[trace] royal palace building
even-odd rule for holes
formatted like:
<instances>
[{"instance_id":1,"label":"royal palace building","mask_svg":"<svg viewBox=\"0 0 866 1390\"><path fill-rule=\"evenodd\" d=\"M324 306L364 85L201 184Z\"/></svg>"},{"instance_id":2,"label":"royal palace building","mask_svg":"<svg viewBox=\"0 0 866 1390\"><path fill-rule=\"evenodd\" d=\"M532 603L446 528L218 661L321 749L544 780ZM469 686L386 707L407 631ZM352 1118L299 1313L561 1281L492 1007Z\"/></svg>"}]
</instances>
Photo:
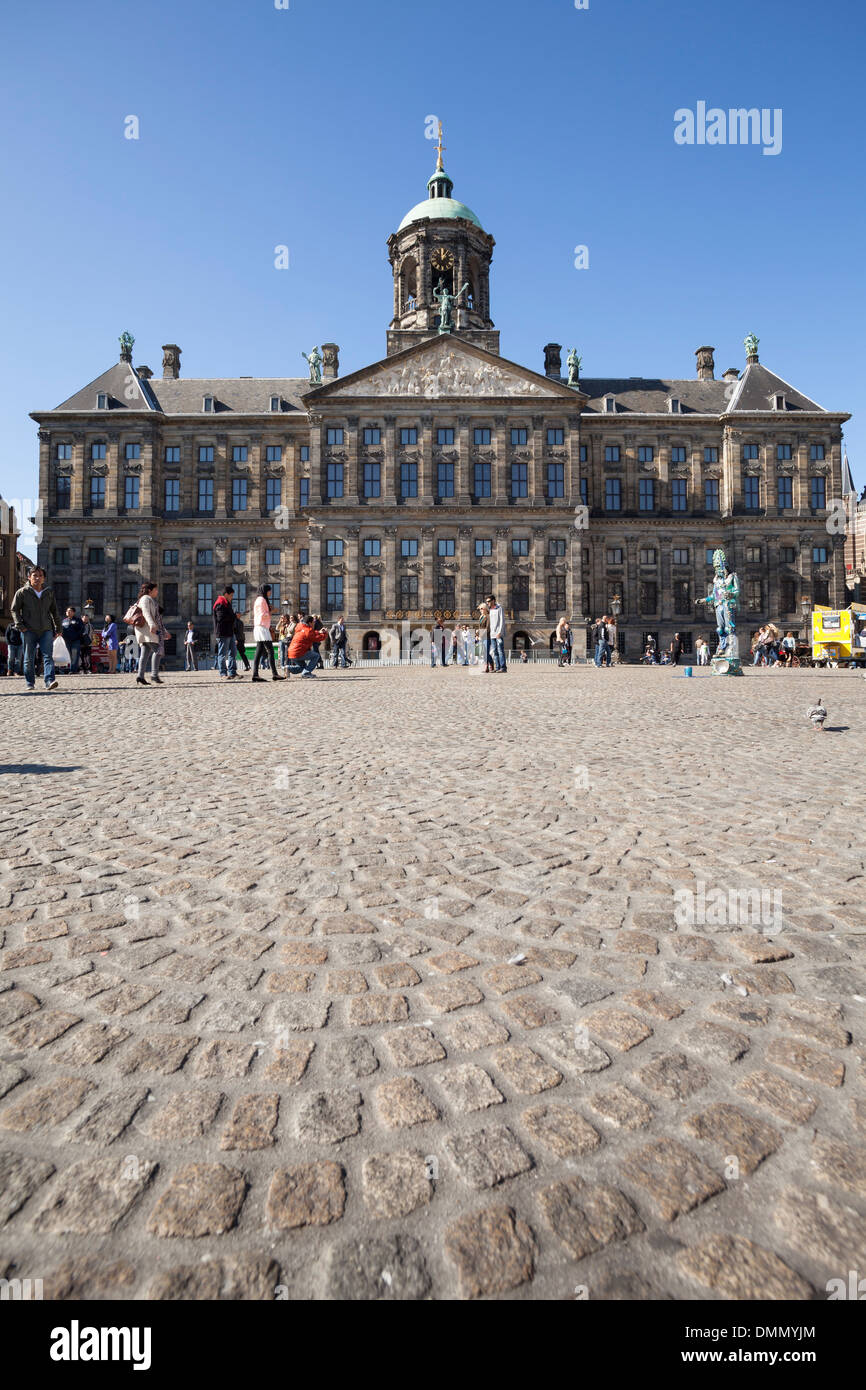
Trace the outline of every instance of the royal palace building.
<instances>
[{"instance_id":1,"label":"royal palace building","mask_svg":"<svg viewBox=\"0 0 866 1390\"><path fill-rule=\"evenodd\" d=\"M39 429L43 530L39 556L61 601L121 614L137 595L143 577L158 583L167 624L176 641L189 618L207 635L212 603L227 581L235 585L237 607L250 614L256 587L270 581L276 606L346 617L354 647L369 647L382 627L473 619L480 600L492 591L506 609L512 646L547 645L560 615L578 625L605 612L619 613L619 643L626 658L638 658L649 633L662 645L678 630L687 645L713 627L699 599L709 591L712 551L721 546L741 579L741 629L770 620L799 630L812 602L846 603L844 527L832 525L842 488L842 427L849 415L824 409L759 362L757 338L748 337L745 369L716 373L713 347L701 346L693 378L586 378L573 350L564 374L559 344L548 343L539 372L503 358L492 315L490 271L495 241L468 207L454 198L440 151L426 198L410 210L387 242L393 277L393 311L384 358L342 377L335 342L310 352L308 378L185 379L178 345L163 346L162 377L133 362L133 339L123 334L119 361L53 410L32 412Z\"/></svg>"}]
</instances>

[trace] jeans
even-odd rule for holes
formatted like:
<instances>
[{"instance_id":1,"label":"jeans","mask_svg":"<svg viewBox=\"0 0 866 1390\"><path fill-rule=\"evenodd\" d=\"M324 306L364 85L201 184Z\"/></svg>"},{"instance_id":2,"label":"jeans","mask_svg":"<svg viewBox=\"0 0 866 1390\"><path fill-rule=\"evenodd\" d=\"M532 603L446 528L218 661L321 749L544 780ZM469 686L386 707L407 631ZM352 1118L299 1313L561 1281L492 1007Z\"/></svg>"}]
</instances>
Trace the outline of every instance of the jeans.
<instances>
[{"instance_id":1,"label":"jeans","mask_svg":"<svg viewBox=\"0 0 866 1390\"><path fill-rule=\"evenodd\" d=\"M597 667L604 665L610 666L611 662L611 653L610 644L606 642L599 642L596 646L596 651L594 660Z\"/></svg>"},{"instance_id":2,"label":"jeans","mask_svg":"<svg viewBox=\"0 0 866 1390\"><path fill-rule=\"evenodd\" d=\"M300 661L303 667L303 671L308 674L312 674L318 664L319 658L319 652L314 648L304 657L295 659Z\"/></svg>"},{"instance_id":3,"label":"jeans","mask_svg":"<svg viewBox=\"0 0 866 1390\"><path fill-rule=\"evenodd\" d=\"M333 650L333 667L336 668L341 664L344 669L347 664L346 658L347 644L345 641L336 643Z\"/></svg>"},{"instance_id":4,"label":"jeans","mask_svg":"<svg viewBox=\"0 0 866 1390\"><path fill-rule=\"evenodd\" d=\"M78 673L80 666L81 643L66 639L66 643L70 656L70 674Z\"/></svg>"},{"instance_id":5,"label":"jeans","mask_svg":"<svg viewBox=\"0 0 866 1390\"><path fill-rule=\"evenodd\" d=\"M289 643L288 639L280 639L279 642L280 666L284 671L286 669L288 661L288 653Z\"/></svg>"},{"instance_id":6,"label":"jeans","mask_svg":"<svg viewBox=\"0 0 866 1390\"><path fill-rule=\"evenodd\" d=\"M504 639L500 636L490 638L490 652L493 662L495 670L505 670L506 668L504 649Z\"/></svg>"},{"instance_id":7,"label":"jeans","mask_svg":"<svg viewBox=\"0 0 866 1390\"><path fill-rule=\"evenodd\" d=\"M236 640L233 636L217 637L217 668L221 676L230 676L234 677L237 673L236 664Z\"/></svg>"},{"instance_id":8,"label":"jeans","mask_svg":"<svg viewBox=\"0 0 866 1390\"><path fill-rule=\"evenodd\" d=\"M55 674L53 655L54 632L50 629L37 633L28 629L22 633L24 647L23 666L25 681L29 689L35 688L35 663L37 646L42 655L44 680L47 689L53 681Z\"/></svg>"},{"instance_id":9,"label":"jeans","mask_svg":"<svg viewBox=\"0 0 866 1390\"><path fill-rule=\"evenodd\" d=\"M158 676L159 672L160 655L158 643L141 643L139 650L140 651L138 663L138 676L143 677L146 664L149 656L151 665L150 673L152 678Z\"/></svg>"},{"instance_id":10,"label":"jeans","mask_svg":"<svg viewBox=\"0 0 866 1390\"><path fill-rule=\"evenodd\" d=\"M8 675L21 674L23 668L24 650L23 644L18 646L7 646L7 671Z\"/></svg>"}]
</instances>

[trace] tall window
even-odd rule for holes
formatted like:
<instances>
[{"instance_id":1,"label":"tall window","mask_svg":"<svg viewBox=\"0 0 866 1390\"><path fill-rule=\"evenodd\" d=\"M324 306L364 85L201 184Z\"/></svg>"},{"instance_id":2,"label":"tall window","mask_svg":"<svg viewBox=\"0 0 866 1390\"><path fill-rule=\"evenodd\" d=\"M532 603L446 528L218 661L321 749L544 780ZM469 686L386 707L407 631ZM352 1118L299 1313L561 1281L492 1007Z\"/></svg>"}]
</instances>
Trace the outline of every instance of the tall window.
<instances>
[{"instance_id":1,"label":"tall window","mask_svg":"<svg viewBox=\"0 0 866 1390\"><path fill-rule=\"evenodd\" d=\"M483 558L492 556L493 543L491 538L477 538L474 543L474 551L476 558Z\"/></svg>"},{"instance_id":2,"label":"tall window","mask_svg":"<svg viewBox=\"0 0 866 1390\"><path fill-rule=\"evenodd\" d=\"M742 457L743 461L756 461L759 457L759 446L755 443L749 443L742 446Z\"/></svg>"},{"instance_id":3,"label":"tall window","mask_svg":"<svg viewBox=\"0 0 866 1390\"><path fill-rule=\"evenodd\" d=\"M760 479L756 476L746 475L743 480L744 504L746 510L754 511L759 509L760 505Z\"/></svg>"},{"instance_id":4,"label":"tall window","mask_svg":"<svg viewBox=\"0 0 866 1390\"><path fill-rule=\"evenodd\" d=\"M60 461L71 460L72 456L72 448L71 444L65 443L61 443L57 445L56 452L56 459Z\"/></svg>"},{"instance_id":5,"label":"tall window","mask_svg":"<svg viewBox=\"0 0 866 1390\"><path fill-rule=\"evenodd\" d=\"M475 611L484 603L489 595L490 584L489 577L483 574L476 574L473 578L472 586L473 592L473 600L472 606Z\"/></svg>"},{"instance_id":6,"label":"tall window","mask_svg":"<svg viewBox=\"0 0 866 1390\"><path fill-rule=\"evenodd\" d=\"M282 461L283 450L281 445L270 445L266 447L266 462L270 463L274 463Z\"/></svg>"},{"instance_id":7,"label":"tall window","mask_svg":"<svg viewBox=\"0 0 866 1390\"><path fill-rule=\"evenodd\" d=\"M510 443L514 447L526 446L528 438L528 433L526 428L520 427L510 429Z\"/></svg>"},{"instance_id":8,"label":"tall window","mask_svg":"<svg viewBox=\"0 0 866 1390\"><path fill-rule=\"evenodd\" d=\"M639 614L648 616L656 613L658 605L658 586L656 581L641 580L638 586L638 598Z\"/></svg>"},{"instance_id":9,"label":"tall window","mask_svg":"<svg viewBox=\"0 0 866 1390\"><path fill-rule=\"evenodd\" d=\"M683 464L687 462L686 449L684 446L673 446L671 449L671 463Z\"/></svg>"},{"instance_id":10,"label":"tall window","mask_svg":"<svg viewBox=\"0 0 866 1390\"><path fill-rule=\"evenodd\" d=\"M363 494L365 498L379 498L381 494L381 465L377 462L365 462L363 466Z\"/></svg>"},{"instance_id":11,"label":"tall window","mask_svg":"<svg viewBox=\"0 0 866 1390\"><path fill-rule=\"evenodd\" d=\"M66 510L71 508L71 478L64 476L56 478L55 493L55 504L57 510Z\"/></svg>"},{"instance_id":12,"label":"tall window","mask_svg":"<svg viewBox=\"0 0 866 1390\"><path fill-rule=\"evenodd\" d=\"M777 505L779 509L791 509L793 506L793 481L791 477L781 476L777 478Z\"/></svg>"},{"instance_id":13,"label":"tall window","mask_svg":"<svg viewBox=\"0 0 866 1390\"><path fill-rule=\"evenodd\" d=\"M418 497L418 464L411 462L405 462L400 464L400 481L401 495L403 499Z\"/></svg>"},{"instance_id":14,"label":"tall window","mask_svg":"<svg viewBox=\"0 0 866 1390\"><path fill-rule=\"evenodd\" d=\"M270 512L278 509L282 503L282 480L279 478L266 478L266 510Z\"/></svg>"},{"instance_id":15,"label":"tall window","mask_svg":"<svg viewBox=\"0 0 866 1390\"><path fill-rule=\"evenodd\" d=\"M243 568L247 565L247 550L244 548L233 548L231 551L231 564L236 567Z\"/></svg>"},{"instance_id":16,"label":"tall window","mask_svg":"<svg viewBox=\"0 0 866 1390\"><path fill-rule=\"evenodd\" d=\"M826 479L823 477L812 477L810 480L810 506L812 511L825 509L826 505Z\"/></svg>"},{"instance_id":17,"label":"tall window","mask_svg":"<svg viewBox=\"0 0 866 1390\"><path fill-rule=\"evenodd\" d=\"M639 479L639 510L645 512L652 512L655 508L655 481L652 479Z\"/></svg>"},{"instance_id":18,"label":"tall window","mask_svg":"<svg viewBox=\"0 0 866 1390\"><path fill-rule=\"evenodd\" d=\"M197 614L200 616L210 615L213 603L213 585L209 582L197 583Z\"/></svg>"},{"instance_id":19,"label":"tall window","mask_svg":"<svg viewBox=\"0 0 866 1390\"><path fill-rule=\"evenodd\" d=\"M208 567L213 565L213 550L209 548L198 548L196 554L196 565L200 567Z\"/></svg>"},{"instance_id":20,"label":"tall window","mask_svg":"<svg viewBox=\"0 0 866 1390\"><path fill-rule=\"evenodd\" d=\"M121 609L124 614L130 608L135 601L138 593L139 587L138 581L123 581L121 584ZM58 606L62 608L59 602L60 598L56 581L53 586L58 603Z\"/></svg>"},{"instance_id":21,"label":"tall window","mask_svg":"<svg viewBox=\"0 0 866 1390\"><path fill-rule=\"evenodd\" d=\"M528 612L530 604L529 597L529 575L517 575L512 578L512 611L519 613Z\"/></svg>"},{"instance_id":22,"label":"tall window","mask_svg":"<svg viewBox=\"0 0 866 1390\"><path fill-rule=\"evenodd\" d=\"M789 461L792 457L792 449L790 444L779 444L777 447L777 461Z\"/></svg>"},{"instance_id":23,"label":"tall window","mask_svg":"<svg viewBox=\"0 0 866 1390\"><path fill-rule=\"evenodd\" d=\"M95 461L105 460L107 447L105 442L96 442L91 445L91 459Z\"/></svg>"},{"instance_id":24,"label":"tall window","mask_svg":"<svg viewBox=\"0 0 866 1390\"><path fill-rule=\"evenodd\" d=\"M334 500L344 497L344 467L342 463L329 463L327 467L326 488L326 496L328 500Z\"/></svg>"},{"instance_id":25,"label":"tall window","mask_svg":"<svg viewBox=\"0 0 866 1390\"><path fill-rule=\"evenodd\" d=\"M674 548L672 552L672 563L675 565L687 566L689 563L689 550L686 548Z\"/></svg>"},{"instance_id":26,"label":"tall window","mask_svg":"<svg viewBox=\"0 0 866 1390\"><path fill-rule=\"evenodd\" d=\"M748 578L746 582L746 605L749 612L761 612L763 608L762 589L762 583L761 578Z\"/></svg>"},{"instance_id":27,"label":"tall window","mask_svg":"<svg viewBox=\"0 0 866 1390\"><path fill-rule=\"evenodd\" d=\"M511 548L513 557L525 557L529 555L529 545L530 543L528 538L517 538L511 540Z\"/></svg>"},{"instance_id":28,"label":"tall window","mask_svg":"<svg viewBox=\"0 0 866 1390\"><path fill-rule=\"evenodd\" d=\"M584 445L579 445L579 462L588 462L588 446Z\"/></svg>"},{"instance_id":29,"label":"tall window","mask_svg":"<svg viewBox=\"0 0 866 1390\"><path fill-rule=\"evenodd\" d=\"M787 614L796 612L797 604L797 586L795 580L782 578L780 588L780 602L781 612Z\"/></svg>"},{"instance_id":30,"label":"tall window","mask_svg":"<svg viewBox=\"0 0 866 1390\"><path fill-rule=\"evenodd\" d=\"M165 479L164 505L167 512L178 512L180 504L180 480L176 478Z\"/></svg>"},{"instance_id":31,"label":"tall window","mask_svg":"<svg viewBox=\"0 0 866 1390\"><path fill-rule=\"evenodd\" d=\"M326 557L331 559L338 558L342 558L344 553L344 541L340 538L332 538L325 541Z\"/></svg>"},{"instance_id":32,"label":"tall window","mask_svg":"<svg viewBox=\"0 0 866 1390\"><path fill-rule=\"evenodd\" d=\"M300 445L299 456L300 462L308 462L310 458L310 445Z\"/></svg>"},{"instance_id":33,"label":"tall window","mask_svg":"<svg viewBox=\"0 0 866 1390\"><path fill-rule=\"evenodd\" d=\"M549 615L553 616L565 610L566 600L566 581L565 576L549 576L547 590L547 610Z\"/></svg>"},{"instance_id":34,"label":"tall window","mask_svg":"<svg viewBox=\"0 0 866 1390\"><path fill-rule=\"evenodd\" d=\"M474 444L477 446L489 446L491 443L491 430L487 427L476 427L474 430Z\"/></svg>"},{"instance_id":35,"label":"tall window","mask_svg":"<svg viewBox=\"0 0 866 1390\"><path fill-rule=\"evenodd\" d=\"M418 556L418 542L417 538L403 538L401 541L401 558L414 558Z\"/></svg>"},{"instance_id":36,"label":"tall window","mask_svg":"<svg viewBox=\"0 0 866 1390\"><path fill-rule=\"evenodd\" d=\"M450 427L437 428L436 444L440 446L450 446L454 444L454 429Z\"/></svg>"},{"instance_id":37,"label":"tall window","mask_svg":"<svg viewBox=\"0 0 866 1390\"><path fill-rule=\"evenodd\" d=\"M163 549L163 563L164 567L172 568L179 566L180 551L176 549Z\"/></svg>"},{"instance_id":38,"label":"tall window","mask_svg":"<svg viewBox=\"0 0 866 1390\"><path fill-rule=\"evenodd\" d=\"M92 476L90 482L90 504L92 509L101 509L105 507L105 495L106 481L104 477Z\"/></svg>"},{"instance_id":39,"label":"tall window","mask_svg":"<svg viewBox=\"0 0 866 1390\"><path fill-rule=\"evenodd\" d=\"M400 575L400 609L404 611L418 609L418 577L414 575Z\"/></svg>"},{"instance_id":40,"label":"tall window","mask_svg":"<svg viewBox=\"0 0 866 1390\"><path fill-rule=\"evenodd\" d=\"M526 498L528 494L528 465L524 463L511 463L511 500Z\"/></svg>"},{"instance_id":41,"label":"tall window","mask_svg":"<svg viewBox=\"0 0 866 1390\"><path fill-rule=\"evenodd\" d=\"M689 580L685 579L674 581L674 613L681 616L691 616L693 607L691 599L691 585Z\"/></svg>"},{"instance_id":42,"label":"tall window","mask_svg":"<svg viewBox=\"0 0 866 1390\"><path fill-rule=\"evenodd\" d=\"M588 479L582 476L579 481L579 485L581 502L584 506L588 506Z\"/></svg>"},{"instance_id":43,"label":"tall window","mask_svg":"<svg viewBox=\"0 0 866 1390\"><path fill-rule=\"evenodd\" d=\"M609 512L617 512L621 510L621 480L618 478L607 478L605 481L605 510Z\"/></svg>"},{"instance_id":44,"label":"tall window","mask_svg":"<svg viewBox=\"0 0 866 1390\"><path fill-rule=\"evenodd\" d=\"M68 565L70 562L70 547L57 547L53 550L52 557L52 565Z\"/></svg>"},{"instance_id":45,"label":"tall window","mask_svg":"<svg viewBox=\"0 0 866 1390\"><path fill-rule=\"evenodd\" d=\"M138 443L127 443L125 447L125 457L127 461L136 460L140 458L141 452L141 445Z\"/></svg>"},{"instance_id":46,"label":"tall window","mask_svg":"<svg viewBox=\"0 0 866 1390\"><path fill-rule=\"evenodd\" d=\"M454 497L454 463L439 462L437 466L437 495L439 500L449 499Z\"/></svg>"},{"instance_id":47,"label":"tall window","mask_svg":"<svg viewBox=\"0 0 866 1390\"><path fill-rule=\"evenodd\" d=\"M474 466L474 496L477 498L487 498L491 497L491 463L476 463Z\"/></svg>"},{"instance_id":48,"label":"tall window","mask_svg":"<svg viewBox=\"0 0 866 1390\"><path fill-rule=\"evenodd\" d=\"M381 556L381 539L375 538L365 538L363 542L363 554L365 558L373 558Z\"/></svg>"},{"instance_id":49,"label":"tall window","mask_svg":"<svg viewBox=\"0 0 866 1390\"><path fill-rule=\"evenodd\" d=\"M326 429L326 444L331 447L343 445L344 440L344 432L342 427L334 427Z\"/></svg>"},{"instance_id":50,"label":"tall window","mask_svg":"<svg viewBox=\"0 0 866 1390\"><path fill-rule=\"evenodd\" d=\"M232 462L244 462L248 461L248 446L244 445L237 445L232 447Z\"/></svg>"},{"instance_id":51,"label":"tall window","mask_svg":"<svg viewBox=\"0 0 866 1390\"><path fill-rule=\"evenodd\" d=\"M343 575L328 575L326 578L326 607L332 611L341 609L343 606Z\"/></svg>"},{"instance_id":52,"label":"tall window","mask_svg":"<svg viewBox=\"0 0 866 1390\"><path fill-rule=\"evenodd\" d=\"M88 565L93 566L99 566L105 564L105 551L103 547L93 546L88 547Z\"/></svg>"},{"instance_id":53,"label":"tall window","mask_svg":"<svg viewBox=\"0 0 866 1390\"><path fill-rule=\"evenodd\" d=\"M214 505L214 483L212 479L200 478L198 481L198 510L201 512L208 512L213 511Z\"/></svg>"},{"instance_id":54,"label":"tall window","mask_svg":"<svg viewBox=\"0 0 866 1390\"><path fill-rule=\"evenodd\" d=\"M298 562L301 567L309 565L310 561L310 553L308 548L304 547L299 549L298 556Z\"/></svg>"},{"instance_id":55,"label":"tall window","mask_svg":"<svg viewBox=\"0 0 866 1390\"><path fill-rule=\"evenodd\" d=\"M166 446L164 452L164 462L169 463L178 464L181 460L181 450L179 446Z\"/></svg>"},{"instance_id":56,"label":"tall window","mask_svg":"<svg viewBox=\"0 0 866 1390\"><path fill-rule=\"evenodd\" d=\"M363 606L366 611L377 610L381 608L381 579L379 575L365 575L363 581Z\"/></svg>"},{"instance_id":57,"label":"tall window","mask_svg":"<svg viewBox=\"0 0 866 1390\"><path fill-rule=\"evenodd\" d=\"M555 427L553 428L548 428L546 432L546 440L549 447L561 446L564 442L564 429Z\"/></svg>"},{"instance_id":58,"label":"tall window","mask_svg":"<svg viewBox=\"0 0 866 1390\"><path fill-rule=\"evenodd\" d=\"M87 598L91 601L97 614L104 614L105 610L104 601L104 584L101 582L92 582L88 581L86 589Z\"/></svg>"},{"instance_id":59,"label":"tall window","mask_svg":"<svg viewBox=\"0 0 866 1390\"><path fill-rule=\"evenodd\" d=\"M811 461L823 461L825 457L825 446L819 443L810 445L810 457Z\"/></svg>"},{"instance_id":60,"label":"tall window","mask_svg":"<svg viewBox=\"0 0 866 1390\"><path fill-rule=\"evenodd\" d=\"M547 495L549 499L564 498L564 463L550 463L547 468Z\"/></svg>"},{"instance_id":61,"label":"tall window","mask_svg":"<svg viewBox=\"0 0 866 1390\"><path fill-rule=\"evenodd\" d=\"M796 560L796 552L794 547L786 546L780 547L779 556L780 563L791 565L795 564Z\"/></svg>"},{"instance_id":62,"label":"tall window","mask_svg":"<svg viewBox=\"0 0 866 1390\"><path fill-rule=\"evenodd\" d=\"M404 447L417 444L418 440L418 434L417 427L405 427L400 429L400 445Z\"/></svg>"},{"instance_id":63,"label":"tall window","mask_svg":"<svg viewBox=\"0 0 866 1390\"><path fill-rule=\"evenodd\" d=\"M814 546L812 552L812 563L818 565L825 565L828 561L828 550L826 546Z\"/></svg>"},{"instance_id":64,"label":"tall window","mask_svg":"<svg viewBox=\"0 0 866 1390\"><path fill-rule=\"evenodd\" d=\"M440 538L437 542L437 553L440 558L449 558L455 556L455 540L452 538Z\"/></svg>"},{"instance_id":65,"label":"tall window","mask_svg":"<svg viewBox=\"0 0 866 1390\"><path fill-rule=\"evenodd\" d=\"M128 510L135 510L139 508L140 490L140 479L136 476L127 476L124 480L124 507Z\"/></svg>"},{"instance_id":66,"label":"tall window","mask_svg":"<svg viewBox=\"0 0 866 1390\"><path fill-rule=\"evenodd\" d=\"M813 600L815 604L828 606L830 601L829 596L829 580L815 578L813 581Z\"/></svg>"},{"instance_id":67,"label":"tall window","mask_svg":"<svg viewBox=\"0 0 866 1390\"><path fill-rule=\"evenodd\" d=\"M639 561L642 566L655 566L657 563L657 553L654 547L646 547L639 550Z\"/></svg>"},{"instance_id":68,"label":"tall window","mask_svg":"<svg viewBox=\"0 0 866 1390\"><path fill-rule=\"evenodd\" d=\"M305 581L298 584L298 604L300 612L305 613L309 612L309 583Z\"/></svg>"},{"instance_id":69,"label":"tall window","mask_svg":"<svg viewBox=\"0 0 866 1390\"><path fill-rule=\"evenodd\" d=\"M162 585L160 591L160 595L165 612L170 615L178 614L179 608L178 596L179 590L179 585L175 582L169 582Z\"/></svg>"},{"instance_id":70,"label":"tall window","mask_svg":"<svg viewBox=\"0 0 866 1390\"><path fill-rule=\"evenodd\" d=\"M281 550L278 548L266 548L265 553L265 563L267 567L278 566L281 562Z\"/></svg>"},{"instance_id":71,"label":"tall window","mask_svg":"<svg viewBox=\"0 0 866 1390\"><path fill-rule=\"evenodd\" d=\"M719 479L706 479L704 485L705 510L709 512L719 512Z\"/></svg>"},{"instance_id":72,"label":"tall window","mask_svg":"<svg viewBox=\"0 0 866 1390\"><path fill-rule=\"evenodd\" d=\"M687 509L687 480L683 479L674 479L671 484L672 488L672 510L675 512L685 512Z\"/></svg>"},{"instance_id":73,"label":"tall window","mask_svg":"<svg viewBox=\"0 0 866 1390\"><path fill-rule=\"evenodd\" d=\"M441 611L453 612L455 607L455 577L452 575L437 573L435 578L434 597L434 609Z\"/></svg>"},{"instance_id":74,"label":"tall window","mask_svg":"<svg viewBox=\"0 0 866 1390\"><path fill-rule=\"evenodd\" d=\"M646 463L654 461L654 446L646 446L638 446L638 461Z\"/></svg>"},{"instance_id":75,"label":"tall window","mask_svg":"<svg viewBox=\"0 0 866 1390\"><path fill-rule=\"evenodd\" d=\"M232 480L232 511L244 511L247 509L248 491L248 480L244 478L236 478Z\"/></svg>"},{"instance_id":76,"label":"tall window","mask_svg":"<svg viewBox=\"0 0 866 1390\"><path fill-rule=\"evenodd\" d=\"M365 427L363 430L363 444L368 446L381 444L381 430L377 427Z\"/></svg>"},{"instance_id":77,"label":"tall window","mask_svg":"<svg viewBox=\"0 0 866 1390\"><path fill-rule=\"evenodd\" d=\"M606 463L620 462L620 446L612 445L605 447L604 457Z\"/></svg>"},{"instance_id":78,"label":"tall window","mask_svg":"<svg viewBox=\"0 0 866 1390\"><path fill-rule=\"evenodd\" d=\"M198 453L198 459L200 463L210 462L214 462L214 446L199 446Z\"/></svg>"},{"instance_id":79,"label":"tall window","mask_svg":"<svg viewBox=\"0 0 866 1390\"><path fill-rule=\"evenodd\" d=\"M561 538L551 538L548 542L548 554L550 558L556 559L565 557L566 553L566 541Z\"/></svg>"},{"instance_id":80,"label":"tall window","mask_svg":"<svg viewBox=\"0 0 866 1390\"><path fill-rule=\"evenodd\" d=\"M310 485L310 479L307 477L301 477L299 480L299 507L304 508L309 505Z\"/></svg>"},{"instance_id":81,"label":"tall window","mask_svg":"<svg viewBox=\"0 0 866 1390\"><path fill-rule=\"evenodd\" d=\"M714 463L718 462L718 447L714 446L708 446L704 448L703 454L705 463Z\"/></svg>"}]
</instances>

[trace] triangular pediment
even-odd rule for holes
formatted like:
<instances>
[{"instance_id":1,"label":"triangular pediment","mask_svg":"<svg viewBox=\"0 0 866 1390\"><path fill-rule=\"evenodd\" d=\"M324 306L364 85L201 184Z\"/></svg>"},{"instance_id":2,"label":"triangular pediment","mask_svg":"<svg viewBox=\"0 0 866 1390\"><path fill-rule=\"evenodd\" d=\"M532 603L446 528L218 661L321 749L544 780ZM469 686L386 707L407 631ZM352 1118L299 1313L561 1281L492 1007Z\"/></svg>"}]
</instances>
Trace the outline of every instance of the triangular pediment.
<instances>
[{"instance_id":1,"label":"triangular pediment","mask_svg":"<svg viewBox=\"0 0 866 1390\"><path fill-rule=\"evenodd\" d=\"M308 402L344 397L415 397L425 399L476 397L568 398L578 403L584 398L580 392L450 335L443 334L388 357L335 382L314 388L304 399Z\"/></svg>"}]
</instances>

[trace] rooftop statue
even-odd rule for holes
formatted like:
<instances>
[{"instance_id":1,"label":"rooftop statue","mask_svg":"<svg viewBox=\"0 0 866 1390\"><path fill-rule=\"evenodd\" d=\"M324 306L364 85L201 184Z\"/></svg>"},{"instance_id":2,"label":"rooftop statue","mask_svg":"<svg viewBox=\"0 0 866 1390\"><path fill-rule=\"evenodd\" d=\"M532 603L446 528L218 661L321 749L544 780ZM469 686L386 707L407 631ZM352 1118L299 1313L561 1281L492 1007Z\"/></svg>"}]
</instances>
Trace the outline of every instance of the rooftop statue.
<instances>
[{"instance_id":1,"label":"rooftop statue","mask_svg":"<svg viewBox=\"0 0 866 1390\"><path fill-rule=\"evenodd\" d=\"M440 277L436 288L433 293L433 297L439 306L439 334L450 332L453 327L452 308L469 287L467 282L456 295L452 295L447 289Z\"/></svg>"},{"instance_id":2,"label":"rooftop statue","mask_svg":"<svg viewBox=\"0 0 866 1390\"><path fill-rule=\"evenodd\" d=\"M752 332L744 338L744 345L747 356L757 356L759 340Z\"/></svg>"},{"instance_id":3,"label":"rooftop statue","mask_svg":"<svg viewBox=\"0 0 866 1390\"><path fill-rule=\"evenodd\" d=\"M577 350L573 348L569 350L567 358L568 374L568 386L577 387L579 383L579 375L582 364L582 357L578 355Z\"/></svg>"},{"instance_id":4,"label":"rooftop statue","mask_svg":"<svg viewBox=\"0 0 866 1390\"><path fill-rule=\"evenodd\" d=\"M321 383L322 379L322 359L317 345L312 348L311 354L301 353L302 357L308 362L310 373L310 383Z\"/></svg>"}]
</instances>

